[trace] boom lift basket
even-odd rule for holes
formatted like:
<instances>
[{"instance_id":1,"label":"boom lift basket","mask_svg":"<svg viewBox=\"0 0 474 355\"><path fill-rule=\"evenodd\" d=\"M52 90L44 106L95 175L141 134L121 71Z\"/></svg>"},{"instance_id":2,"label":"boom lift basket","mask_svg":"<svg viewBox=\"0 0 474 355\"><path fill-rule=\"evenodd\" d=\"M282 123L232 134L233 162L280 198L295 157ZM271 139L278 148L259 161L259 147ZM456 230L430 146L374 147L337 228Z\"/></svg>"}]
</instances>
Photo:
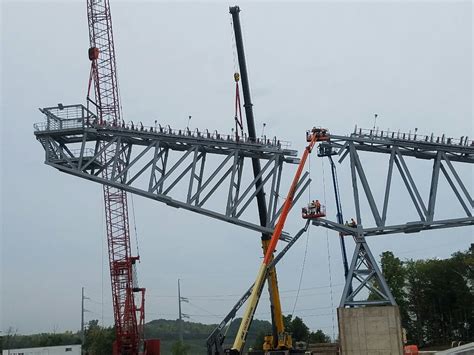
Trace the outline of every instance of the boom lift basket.
<instances>
[{"instance_id":1,"label":"boom lift basket","mask_svg":"<svg viewBox=\"0 0 474 355\"><path fill-rule=\"evenodd\" d=\"M314 133L317 137L317 141L328 141L330 136L328 130L325 128L319 128L313 127L312 129L307 131L306 134L306 140L307 142L311 142Z\"/></svg>"},{"instance_id":2,"label":"boom lift basket","mask_svg":"<svg viewBox=\"0 0 474 355\"><path fill-rule=\"evenodd\" d=\"M324 205L321 205L319 211L317 211L316 206L311 203L309 203L307 207L303 207L302 210L302 218L305 219L314 219L324 217L326 216L326 209Z\"/></svg>"}]
</instances>

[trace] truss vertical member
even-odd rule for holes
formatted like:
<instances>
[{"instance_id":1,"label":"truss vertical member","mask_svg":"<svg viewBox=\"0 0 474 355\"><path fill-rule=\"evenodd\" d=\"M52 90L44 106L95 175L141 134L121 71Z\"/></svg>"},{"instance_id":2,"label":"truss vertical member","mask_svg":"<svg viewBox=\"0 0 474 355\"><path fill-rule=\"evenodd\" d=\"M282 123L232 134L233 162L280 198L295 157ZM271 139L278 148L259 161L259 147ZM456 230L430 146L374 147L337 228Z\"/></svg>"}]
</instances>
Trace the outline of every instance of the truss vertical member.
<instances>
[{"instance_id":1,"label":"truss vertical member","mask_svg":"<svg viewBox=\"0 0 474 355\"><path fill-rule=\"evenodd\" d=\"M240 9L237 5L229 8L232 19L239 65L242 79L242 87L244 98L244 105L249 137L252 140L257 141L254 117L253 113L247 69L244 49L239 15ZM277 276L275 267L271 267L267 273L270 302L272 326L272 337L271 342L274 349L291 346L291 336L285 332L280 301ZM261 169L260 160L257 158L252 158L252 164L254 176L256 179L255 187L257 191L257 204L258 208L260 225L263 227L270 225L262 180L260 177ZM263 232L261 238L263 253L267 252L271 235ZM237 107L236 109L236 118L237 116ZM271 259L274 258L272 253Z\"/></svg>"},{"instance_id":2,"label":"truss vertical member","mask_svg":"<svg viewBox=\"0 0 474 355\"><path fill-rule=\"evenodd\" d=\"M292 201L295 196L297 186L307 159L317 141L329 140L329 134L326 130L314 128L307 135L309 142L302 156L288 193L281 213L276 224L262 263L257 274L257 277L248 302L238 331L235 340L231 349L227 349L226 353L230 355L237 355L242 354L245 343L252 320L256 310L265 281L266 272L271 263L275 249L292 205Z\"/></svg>"},{"instance_id":3,"label":"truss vertical member","mask_svg":"<svg viewBox=\"0 0 474 355\"><path fill-rule=\"evenodd\" d=\"M142 332L144 320L144 289L138 288L134 276L134 270L135 264L139 257L132 257L131 252L130 233L128 215L127 195L125 191L103 184L104 201L109 259L116 338L114 346L114 354L138 354L142 337ZM90 43L89 56L91 63L91 70L89 83L88 102L92 102L96 107L98 120L109 125L116 126L121 122L121 109L117 79L117 74L110 8L108 0L88 0L87 5ZM103 178L108 179L116 172L124 171L124 157L120 157L103 169L102 174ZM102 162L106 162L122 148L119 142L106 147L103 141ZM141 292L142 299L140 307L136 307L134 292ZM95 95L95 103L89 96L93 84Z\"/></svg>"}]
</instances>

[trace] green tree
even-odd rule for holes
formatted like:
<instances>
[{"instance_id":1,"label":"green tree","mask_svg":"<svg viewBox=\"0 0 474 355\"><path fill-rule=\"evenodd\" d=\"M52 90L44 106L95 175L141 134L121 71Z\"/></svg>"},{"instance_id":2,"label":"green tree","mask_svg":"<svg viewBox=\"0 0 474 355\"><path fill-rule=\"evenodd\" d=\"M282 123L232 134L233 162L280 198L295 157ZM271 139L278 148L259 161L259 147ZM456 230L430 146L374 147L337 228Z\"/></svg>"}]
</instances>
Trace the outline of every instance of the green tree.
<instances>
[{"instance_id":1,"label":"green tree","mask_svg":"<svg viewBox=\"0 0 474 355\"><path fill-rule=\"evenodd\" d=\"M98 320L91 320L88 324L85 334L84 351L90 355L107 355L112 354L112 349L115 338L115 332L113 327L105 328L98 325Z\"/></svg>"},{"instance_id":2,"label":"green tree","mask_svg":"<svg viewBox=\"0 0 474 355\"><path fill-rule=\"evenodd\" d=\"M447 259L410 260L403 262L390 252L384 252L381 256L382 270L385 278L400 309L402 325L407 331L408 342L420 345L445 345L454 340L472 341L474 324L474 259L472 245L469 251L457 252Z\"/></svg>"},{"instance_id":3,"label":"green tree","mask_svg":"<svg viewBox=\"0 0 474 355\"><path fill-rule=\"evenodd\" d=\"M171 350L172 351L172 355L187 355L189 350L189 346L180 341L176 341L178 342L173 343Z\"/></svg>"},{"instance_id":4,"label":"green tree","mask_svg":"<svg viewBox=\"0 0 474 355\"><path fill-rule=\"evenodd\" d=\"M330 343L332 339L321 330L319 329L315 332L311 332L308 339L308 343L314 344L317 343Z\"/></svg>"},{"instance_id":5,"label":"green tree","mask_svg":"<svg viewBox=\"0 0 474 355\"><path fill-rule=\"evenodd\" d=\"M267 334L265 331L261 330L257 333L257 334L256 338L251 347L252 347L253 350L263 350L264 339Z\"/></svg>"},{"instance_id":6,"label":"green tree","mask_svg":"<svg viewBox=\"0 0 474 355\"><path fill-rule=\"evenodd\" d=\"M285 325L285 331L291 334L293 341L307 341L309 334L309 329L300 317L296 316L293 320L292 314L283 317L284 327Z\"/></svg>"},{"instance_id":7,"label":"green tree","mask_svg":"<svg viewBox=\"0 0 474 355\"><path fill-rule=\"evenodd\" d=\"M308 328L301 318L297 316L292 320L291 325L291 330L293 341L307 341L310 333Z\"/></svg>"}]
</instances>

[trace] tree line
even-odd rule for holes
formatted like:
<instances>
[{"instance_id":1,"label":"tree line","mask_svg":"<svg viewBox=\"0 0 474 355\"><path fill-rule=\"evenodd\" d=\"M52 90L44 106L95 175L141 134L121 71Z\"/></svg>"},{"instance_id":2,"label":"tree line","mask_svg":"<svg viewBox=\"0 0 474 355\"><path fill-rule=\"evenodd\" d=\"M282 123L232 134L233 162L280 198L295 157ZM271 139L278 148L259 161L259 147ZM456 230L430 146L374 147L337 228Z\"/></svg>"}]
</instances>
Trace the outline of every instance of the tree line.
<instances>
[{"instance_id":1,"label":"tree line","mask_svg":"<svg viewBox=\"0 0 474 355\"><path fill-rule=\"evenodd\" d=\"M453 341L474 342L474 244L470 249L452 254L448 259L402 260L389 251L382 253L381 258L382 271L400 310L402 325L406 331L408 343L424 347L442 345L449 345ZM184 332L185 344L178 344L178 321L161 319L148 322L145 327L145 337L150 338L161 338L163 353L180 354L205 354L204 341L216 325L211 325L184 321ZM79 344L82 340L80 332L46 333L27 335L20 335L10 328L0 338L0 350L7 349ZM115 333L113 327L101 327L96 319L89 322L85 332L84 350L91 355L99 354L104 355L111 354ZM285 327L292 336L294 341L305 341L309 343L323 343L332 340L320 330L312 333L301 318L288 315L284 318ZM255 349L260 349L263 344L263 336L271 334L271 324L267 321L254 320L249 335L247 343ZM241 319L236 319L232 322L226 338L228 343L235 335Z\"/></svg>"},{"instance_id":2,"label":"tree line","mask_svg":"<svg viewBox=\"0 0 474 355\"><path fill-rule=\"evenodd\" d=\"M382 271L400 310L402 325L406 332L408 343L422 347L442 345L449 345L453 341L462 341L467 342L474 341L474 246L472 243L470 249L465 251L455 253L448 259L407 260L403 261L392 253L388 251L381 254Z\"/></svg>"}]
</instances>

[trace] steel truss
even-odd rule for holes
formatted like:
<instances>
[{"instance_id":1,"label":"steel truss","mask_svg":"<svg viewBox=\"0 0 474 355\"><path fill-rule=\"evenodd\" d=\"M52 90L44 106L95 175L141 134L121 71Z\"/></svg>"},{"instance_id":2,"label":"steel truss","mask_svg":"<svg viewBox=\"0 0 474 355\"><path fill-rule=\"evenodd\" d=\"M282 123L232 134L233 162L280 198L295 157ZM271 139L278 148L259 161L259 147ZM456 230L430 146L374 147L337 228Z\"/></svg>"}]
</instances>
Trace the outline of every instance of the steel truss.
<instances>
[{"instance_id":1,"label":"steel truss","mask_svg":"<svg viewBox=\"0 0 474 355\"><path fill-rule=\"evenodd\" d=\"M81 105L66 106L45 108L41 110L46 116L46 122L35 125L35 135L45 149L45 163L61 171L162 202L173 207L185 209L260 232L271 233L274 224L281 212L279 192L283 163L297 164L300 160L295 157L297 152L283 147L277 139L252 141L244 136L238 140L233 136L227 136L214 133L184 130L173 130L169 127L145 127L141 125L100 123L94 114ZM262 227L257 221L249 220L246 212L264 185L269 192L267 225ZM249 183L244 183L242 176L245 165L245 161L256 157L264 163L259 175ZM295 204L310 182L309 175L307 172L300 180ZM103 150L115 146L115 152L103 160ZM227 198L212 199L215 193L224 193ZM257 178L262 180L261 188L255 188ZM281 237L288 242L291 238L287 233ZM106 169L111 171L106 177L101 173Z\"/></svg>"},{"instance_id":2,"label":"steel truss","mask_svg":"<svg viewBox=\"0 0 474 355\"><path fill-rule=\"evenodd\" d=\"M366 242L364 237L397 233L414 233L426 230L474 225L473 210L474 202L468 189L469 182L464 182L452 162L474 164L474 144L465 137L455 141L450 138L388 132L356 129L350 136L331 136L330 141L321 143L318 152L318 156L340 155L339 164L349 157L354 202L356 214L357 226L350 226L320 218L313 221L314 225L322 226L336 231L343 235L353 235L356 244L340 306L368 305L373 304L395 304L393 297ZM386 221L391 189L394 165L398 171L406 189L417 212L418 218L403 224L387 225ZM359 156L360 151L389 154L387 177L384 189L383 206L380 210L376 203ZM443 174L464 213L449 219L436 219L436 206L440 172ZM405 161L406 156L433 161L431 173L430 183L429 196L423 198ZM367 200L374 225L363 225L360 206L359 181ZM363 289L371 291L371 300L359 299ZM356 282L358 286L354 287L352 282Z\"/></svg>"}]
</instances>

